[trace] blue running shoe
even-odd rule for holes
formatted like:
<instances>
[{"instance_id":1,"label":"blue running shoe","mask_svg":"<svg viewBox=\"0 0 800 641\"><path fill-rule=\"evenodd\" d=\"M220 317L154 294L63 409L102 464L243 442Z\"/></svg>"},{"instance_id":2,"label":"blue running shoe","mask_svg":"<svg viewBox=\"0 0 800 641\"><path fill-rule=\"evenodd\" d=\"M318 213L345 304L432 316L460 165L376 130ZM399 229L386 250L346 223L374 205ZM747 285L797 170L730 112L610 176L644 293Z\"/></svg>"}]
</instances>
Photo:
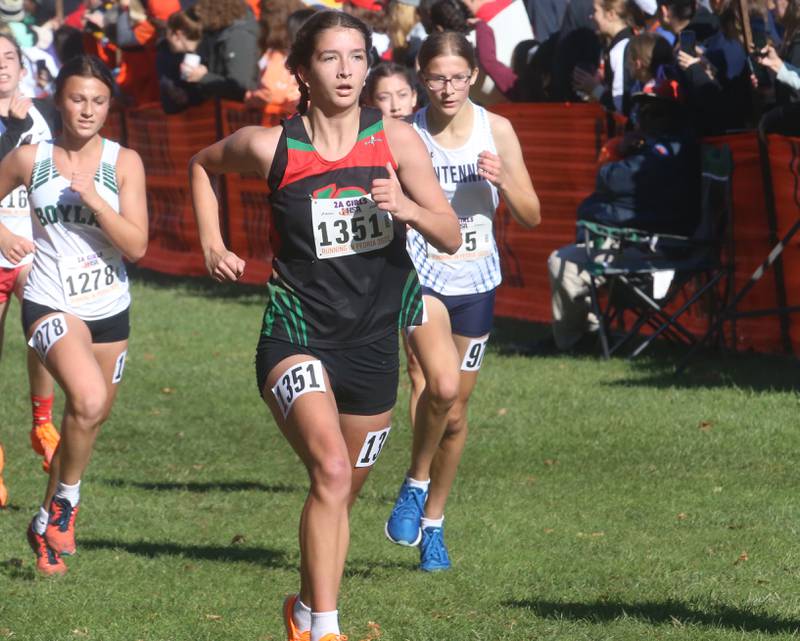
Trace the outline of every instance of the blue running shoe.
<instances>
[{"instance_id":1,"label":"blue running shoe","mask_svg":"<svg viewBox=\"0 0 800 641\"><path fill-rule=\"evenodd\" d=\"M450 569L451 564L443 536L443 527L431 527L422 528L422 536L420 550L420 569L424 571L431 572Z\"/></svg>"},{"instance_id":2,"label":"blue running shoe","mask_svg":"<svg viewBox=\"0 0 800 641\"><path fill-rule=\"evenodd\" d=\"M390 516L385 525L385 533L388 539L396 544L413 547L418 545L422 536L420 524L422 518L427 497L427 491L419 488L411 487L405 480L402 485Z\"/></svg>"}]
</instances>

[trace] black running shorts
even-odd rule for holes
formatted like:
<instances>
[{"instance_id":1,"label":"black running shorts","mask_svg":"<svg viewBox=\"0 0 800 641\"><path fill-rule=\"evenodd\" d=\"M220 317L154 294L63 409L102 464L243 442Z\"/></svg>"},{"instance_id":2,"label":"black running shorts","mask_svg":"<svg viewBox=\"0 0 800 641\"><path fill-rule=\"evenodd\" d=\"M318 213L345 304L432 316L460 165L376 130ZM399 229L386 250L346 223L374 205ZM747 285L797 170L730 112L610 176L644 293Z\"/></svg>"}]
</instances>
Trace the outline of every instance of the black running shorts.
<instances>
[{"instance_id":1,"label":"black running shorts","mask_svg":"<svg viewBox=\"0 0 800 641\"><path fill-rule=\"evenodd\" d=\"M351 348L325 349L297 345L261 335L257 348L255 361L257 383L260 394L264 393L264 388L269 373L282 360L292 355L306 354L320 360L328 375L336 402L340 413L369 416L380 414L393 408L396 401L399 365L398 335L396 331L391 331L387 335L368 344ZM267 390L266 394L272 394L271 390Z\"/></svg>"},{"instance_id":2,"label":"black running shorts","mask_svg":"<svg viewBox=\"0 0 800 641\"><path fill-rule=\"evenodd\" d=\"M84 320L91 334L92 343L110 343L127 340L130 334L129 307L123 311L110 317L96 320ZM25 335L28 336L30 330L38 320L47 315L63 312L28 300L23 300L22 309L22 319Z\"/></svg>"}]
</instances>

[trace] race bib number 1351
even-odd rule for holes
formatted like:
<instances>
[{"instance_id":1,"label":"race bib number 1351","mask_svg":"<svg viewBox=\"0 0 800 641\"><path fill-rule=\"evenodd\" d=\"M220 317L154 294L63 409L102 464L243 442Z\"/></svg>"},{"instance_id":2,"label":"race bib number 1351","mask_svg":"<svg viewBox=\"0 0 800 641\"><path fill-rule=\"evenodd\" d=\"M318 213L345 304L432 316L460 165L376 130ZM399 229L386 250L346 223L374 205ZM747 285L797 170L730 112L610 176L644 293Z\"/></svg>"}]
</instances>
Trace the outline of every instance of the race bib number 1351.
<instances>
[{"instance_id":1,"label":"race bib number 1351","mask_svg":"<svg viewBox=\"0 0 800 641\"><path fill-rule=\"evenodd\" d=\"M389 245L394 237L394 230L390 213L378 208L369 195L358 195L350 197L326 198L312 198L312 220L316 254L319 259L325 259L374 251Z\"/></svg>"}]
</instances>

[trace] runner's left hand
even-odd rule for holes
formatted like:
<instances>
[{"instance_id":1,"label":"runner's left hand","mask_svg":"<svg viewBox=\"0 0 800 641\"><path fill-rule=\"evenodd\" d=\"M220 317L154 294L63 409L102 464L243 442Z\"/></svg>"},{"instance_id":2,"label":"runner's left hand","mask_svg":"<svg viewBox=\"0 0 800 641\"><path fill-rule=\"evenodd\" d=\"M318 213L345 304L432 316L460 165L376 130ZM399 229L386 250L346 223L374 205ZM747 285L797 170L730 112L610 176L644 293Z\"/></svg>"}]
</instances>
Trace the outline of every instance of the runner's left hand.
<instances>
[{"instance_id":1,"label":"runner's left hand","mask_svg":"<svg viewBox=\"0 0 800 641\"><path fill-rule=\"evenodd\" d=\"M489 151L483 151L478 156L478 170L479 174L498 188L502 189L504 183L506 178L505 172L501 158L496 154Z\"/></svg>"}]
</instances>

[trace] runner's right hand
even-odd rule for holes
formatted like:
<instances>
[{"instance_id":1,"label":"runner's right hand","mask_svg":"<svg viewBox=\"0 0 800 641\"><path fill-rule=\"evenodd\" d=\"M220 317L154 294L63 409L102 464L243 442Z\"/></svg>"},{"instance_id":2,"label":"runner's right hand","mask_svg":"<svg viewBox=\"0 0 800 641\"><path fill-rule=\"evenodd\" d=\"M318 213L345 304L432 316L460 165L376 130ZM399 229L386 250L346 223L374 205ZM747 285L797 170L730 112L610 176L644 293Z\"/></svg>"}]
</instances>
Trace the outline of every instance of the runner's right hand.
<instances>
[{"instance_id":1,"label":"runner's right hand","mask_svg":"<svg viewBox=\"0 0 800 641\"><path fill-rule=\"evenodd\" d=\"M30 239L14 234L9 233L0 238L0 251L7 260L14 264L18 264L23 258L34 251L35 247L34 243Z\"/></svg>"}]
</instances>

